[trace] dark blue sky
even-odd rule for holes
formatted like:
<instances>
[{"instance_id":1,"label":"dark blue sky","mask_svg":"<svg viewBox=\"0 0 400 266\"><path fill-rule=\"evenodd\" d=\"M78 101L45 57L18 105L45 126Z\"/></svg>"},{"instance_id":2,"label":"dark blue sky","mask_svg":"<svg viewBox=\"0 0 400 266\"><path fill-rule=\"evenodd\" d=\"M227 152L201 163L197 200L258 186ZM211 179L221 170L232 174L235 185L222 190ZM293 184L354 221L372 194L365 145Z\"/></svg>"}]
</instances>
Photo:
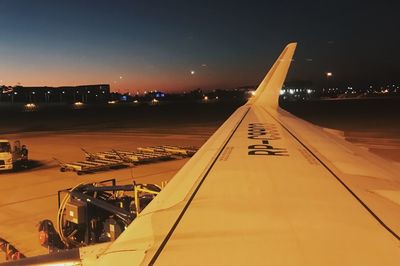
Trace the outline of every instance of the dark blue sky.
<instances>
[{"instance_id":1,"label":"dark blue sky","mask_svg":"<svg viewBox=\"0 0 400 266\"><path fill-rule=\"evenodd\" d=\"M0 84L13 85L20 83L24 85L57 85L95 83L110 83L115 90L131 90L160 89L169 90L201 88L218 88L258 84L288 41L298 41L298 47L294 63L289 75L289 80L310 80L317 84L324 84L325 72L330 71L334 73L334 82L355 85L374 83L398 82L400 77L399 26L398 14L400 7L395 1L382 1L373 5L362 2L333 1L329 3L314 3L308 1L109 1L0 0Z\"/></svg>"}]
</instances>

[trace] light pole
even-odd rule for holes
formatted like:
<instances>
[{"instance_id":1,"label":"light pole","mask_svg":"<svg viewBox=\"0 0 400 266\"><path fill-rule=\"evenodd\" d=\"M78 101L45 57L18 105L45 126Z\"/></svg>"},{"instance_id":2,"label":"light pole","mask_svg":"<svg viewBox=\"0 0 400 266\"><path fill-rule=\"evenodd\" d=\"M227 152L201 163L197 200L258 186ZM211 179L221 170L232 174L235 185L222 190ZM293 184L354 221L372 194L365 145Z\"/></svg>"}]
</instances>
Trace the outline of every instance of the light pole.
<instances>
[{"instance_id":1,"label":"light pole","mask_svg":"<svg viewBox=\"0 0 400 266\"><path fill-rule=\"evenodd\" d=\"M326 72L325 75L326 73L326 77L327 83L326 81L328 93L329 94L331 93L329 92L330 90L329 86L331 85L329 81L330 80L333 78L333 73L331 72Z\"/></svg>"},{"instance_id":2,"label":"light pole","mask_svg":"<svg viewBox=\"0 0 400 266\"><path fill-rule=\"evenodd\" d=\"M331 77L333 77L333 73L331 72L326 72L326 76L328 81Z\"/></svg>"}]
</instances>

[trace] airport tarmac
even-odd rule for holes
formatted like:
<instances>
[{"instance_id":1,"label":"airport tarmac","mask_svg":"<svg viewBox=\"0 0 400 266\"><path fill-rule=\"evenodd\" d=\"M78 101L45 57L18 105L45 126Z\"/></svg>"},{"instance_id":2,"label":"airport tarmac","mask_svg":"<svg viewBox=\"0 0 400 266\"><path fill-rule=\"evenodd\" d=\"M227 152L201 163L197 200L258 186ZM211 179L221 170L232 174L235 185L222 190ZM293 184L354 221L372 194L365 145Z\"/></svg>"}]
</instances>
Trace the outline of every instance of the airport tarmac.
<instances>
[{"instance_id":1,"label":"airport tarmac","mask_svg":"<svg viewBox=\"0 0 400 266\"><path fill-rule=\"evenodd\" d=\"M40 220L49 219L55 222L57 207L57 191L74 186L82 182L94 182L114 178L121 184L128 184L134 181L138 183L154 183L159 184L163 181L168 181L185 163L188 159L181 159L154 163L128 168L101 172L79 176L74 172L60 172L58 164L52 157L68 162L78 161L84 158L84 154L79 148L84 148L93 152L113 149L128 150L134 150L140 146L167 145L183 145L200 146L205 142L215 129L214 127L206 128L186 128L183 134L150 133L143 130L110 132L81 132L77 133L65 132L47 132L14 134L2 136L9 139L20 139L29 147L31 159L37 161L38 166L33 169L11 173L0 173L1 186L0 191L0 227L1 237L8 241L28 257L47 253L47 250L39 245L37 224ZM1 253L0 262L5 257Z\"/></svg>"}]
</instances>

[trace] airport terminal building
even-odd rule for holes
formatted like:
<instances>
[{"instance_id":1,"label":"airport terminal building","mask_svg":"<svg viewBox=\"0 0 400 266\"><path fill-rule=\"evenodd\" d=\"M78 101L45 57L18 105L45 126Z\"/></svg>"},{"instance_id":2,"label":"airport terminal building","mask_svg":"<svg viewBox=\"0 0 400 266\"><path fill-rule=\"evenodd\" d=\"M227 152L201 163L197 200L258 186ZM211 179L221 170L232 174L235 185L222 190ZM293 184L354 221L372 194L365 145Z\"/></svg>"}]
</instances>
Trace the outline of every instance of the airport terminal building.
<instances>
[{"instance_id":1,"label":"airport terminal building","mask_svg":"<svg viewBox=\"0 0 400 266\"><path fill-rule=\"evenodd\" d=\"M99 103L108 101L110 94L110 84L97 84L95 85L67 86L59 87L25 87L21 86L9 87L4 86L0 88L0 102L23 102L30 103L28 102L39 103L65 103L78 102Z\"/></svg>"}]
</instances>

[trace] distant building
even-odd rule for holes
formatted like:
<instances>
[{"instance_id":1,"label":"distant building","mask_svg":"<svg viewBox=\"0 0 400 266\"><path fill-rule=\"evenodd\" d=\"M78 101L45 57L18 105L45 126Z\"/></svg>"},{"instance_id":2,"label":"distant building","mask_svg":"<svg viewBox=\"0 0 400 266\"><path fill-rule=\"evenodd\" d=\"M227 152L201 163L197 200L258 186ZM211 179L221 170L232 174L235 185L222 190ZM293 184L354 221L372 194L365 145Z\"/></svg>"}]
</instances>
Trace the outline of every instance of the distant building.
<instances>
[{"instance_id":1,"label":"distant building","mask_svg":"<svg viewBox=\"0 0 400 266\"><path fill-rule=\"evenodd\" d=\"M94 85L69 86L57 87L25 87L21 86L9 87L3 86L0 90L0 101L5 102L33 102L56 103L67 103L80 101L89 103L104 102L108 101L110 94L110 85L106 84L98 84Z\"/></svg>"}]
</instances>

